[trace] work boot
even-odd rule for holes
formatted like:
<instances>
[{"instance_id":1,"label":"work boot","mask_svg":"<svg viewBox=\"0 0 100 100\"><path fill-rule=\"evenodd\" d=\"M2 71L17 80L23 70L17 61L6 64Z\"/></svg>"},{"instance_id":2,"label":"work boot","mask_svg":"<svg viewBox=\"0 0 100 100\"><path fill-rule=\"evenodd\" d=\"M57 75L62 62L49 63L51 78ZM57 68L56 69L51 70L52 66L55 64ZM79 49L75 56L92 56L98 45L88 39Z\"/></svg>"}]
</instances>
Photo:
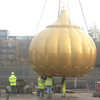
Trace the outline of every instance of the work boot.
<instances>
[{"instance_id":1,"label":"work boot","mask_svg":"<svg viewBox=\"0 0 100 100\"><path fill-rule=\"evenodd\" d=\"M40 96L40 90L38 88L37 92L37 96Z\"/></svg>"},{"instance_id":2,"label":"work boot","mask_svg":"<svg viewBox=\"0 0 100 100\"><path fill-rule=\"evenodd\" d=\"M64 93L61 97L65 98L66 97Z\"/></svg>"},{"instance_id":3,"label":"work boot","mask_svg":"<svg viewBox=\"0 0 100 100\"><path fill-rule=\"evenodd\" d=\"M48 94L47 99L51 99L52 97L53 96L49 95Z\"/></svg>"}]
</instances>

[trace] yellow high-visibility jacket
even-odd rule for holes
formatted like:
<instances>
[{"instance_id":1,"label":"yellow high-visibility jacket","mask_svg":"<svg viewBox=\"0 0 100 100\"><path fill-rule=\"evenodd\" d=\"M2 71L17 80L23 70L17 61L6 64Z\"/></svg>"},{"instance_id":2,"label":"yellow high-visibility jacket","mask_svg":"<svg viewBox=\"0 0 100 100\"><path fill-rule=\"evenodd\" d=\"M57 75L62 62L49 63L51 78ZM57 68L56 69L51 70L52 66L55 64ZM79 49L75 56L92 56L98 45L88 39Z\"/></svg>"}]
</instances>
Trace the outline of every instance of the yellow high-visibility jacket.
<instances>
[{"instance_id":1,"label":"yellow high-visibility jacket","mask_svg":"<svg viewBox=\"0 0 100 100\"><path fill-rule=\"evenodd\" d=\"M45 83L43 79L39 77L38 80L38 88L41 89L45 89Z\"/></svg>"},{"instance_id":2,"label":"yellow high-visibility jacket","mask_svg":"<svg viewBox=\"0 0 100 100\"><path fill-rule=\"evenodd\" d=\"M53 84L53 78L51 77L47 77L46 82L45 80L45 85L48 86L52 86Z\"/></svg>"},{"instance_id":3,"label":"yellow high-visibility jacket","mask_svg":"<svg viewBox=\"0 0 100 100\"><path fill-rule=\"evenodd\" d=\"M16 86L16 81L17 79L15 75L11 75L9 78L10 87L11 86Z\"/></svg>"}]
</instances>

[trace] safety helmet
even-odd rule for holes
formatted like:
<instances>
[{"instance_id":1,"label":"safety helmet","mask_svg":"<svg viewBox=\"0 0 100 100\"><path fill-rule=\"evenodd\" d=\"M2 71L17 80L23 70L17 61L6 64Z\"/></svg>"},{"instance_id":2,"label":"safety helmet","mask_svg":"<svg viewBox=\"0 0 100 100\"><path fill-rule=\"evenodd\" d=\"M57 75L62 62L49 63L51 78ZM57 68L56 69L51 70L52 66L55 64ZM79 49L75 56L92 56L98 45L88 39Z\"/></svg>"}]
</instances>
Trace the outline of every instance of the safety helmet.
<instances>
[{"instance_id":1,"label":"safety helmet","mask_svg":"<svg viewBox=\"0 0 100 100\"><path fill-rule=\"evenodd\" d=\"M12 76L14 73L15 72L11 72Z\"/></svg>"}]
</instances>

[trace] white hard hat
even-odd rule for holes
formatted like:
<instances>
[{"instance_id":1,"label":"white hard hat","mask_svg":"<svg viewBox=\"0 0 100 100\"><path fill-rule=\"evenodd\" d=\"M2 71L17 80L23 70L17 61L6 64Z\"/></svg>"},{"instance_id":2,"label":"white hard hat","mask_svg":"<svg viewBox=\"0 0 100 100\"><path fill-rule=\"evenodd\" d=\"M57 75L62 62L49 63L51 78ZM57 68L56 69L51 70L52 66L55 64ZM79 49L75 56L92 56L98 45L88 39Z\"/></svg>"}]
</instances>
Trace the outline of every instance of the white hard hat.
<instances>
[{"instance_id":1,"label":"white hard hat","mask_svg":"<svg viewBox=\"0 0 100 100\"><path fill-rule=\"evenodd\" d=\"M11 72L11 74L14 74L14 72Z\"/></svg>"}]
</instances>

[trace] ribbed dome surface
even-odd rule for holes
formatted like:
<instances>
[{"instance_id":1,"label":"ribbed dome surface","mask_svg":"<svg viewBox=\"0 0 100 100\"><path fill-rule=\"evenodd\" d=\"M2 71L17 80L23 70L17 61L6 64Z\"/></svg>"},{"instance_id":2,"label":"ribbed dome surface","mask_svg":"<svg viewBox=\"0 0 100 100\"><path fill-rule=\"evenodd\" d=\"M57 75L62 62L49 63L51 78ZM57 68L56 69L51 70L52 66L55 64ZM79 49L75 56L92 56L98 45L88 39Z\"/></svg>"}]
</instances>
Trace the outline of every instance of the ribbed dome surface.
<instances>
[{"instance_id":1,"label":"ribbed dome surface","mask_svg":"<svg viewBox=\"0 0 100 100\"><path fill-rule=\"evenodd\" d=\"M94 43L90 37L80 29L80 27L73 25L69 25L70 19L69 19L65 10L63 10L57 21L52 25L48 26L44 31L40 32L38 36L33 39L31 43L29 52L30 54L30 58L33 65L33 67L36 71L38 73L42 75L53 76L72 77L80 77L86 75L92 70L95 63L96 57L96 48Z\"/></svg>"}]
</instances>

